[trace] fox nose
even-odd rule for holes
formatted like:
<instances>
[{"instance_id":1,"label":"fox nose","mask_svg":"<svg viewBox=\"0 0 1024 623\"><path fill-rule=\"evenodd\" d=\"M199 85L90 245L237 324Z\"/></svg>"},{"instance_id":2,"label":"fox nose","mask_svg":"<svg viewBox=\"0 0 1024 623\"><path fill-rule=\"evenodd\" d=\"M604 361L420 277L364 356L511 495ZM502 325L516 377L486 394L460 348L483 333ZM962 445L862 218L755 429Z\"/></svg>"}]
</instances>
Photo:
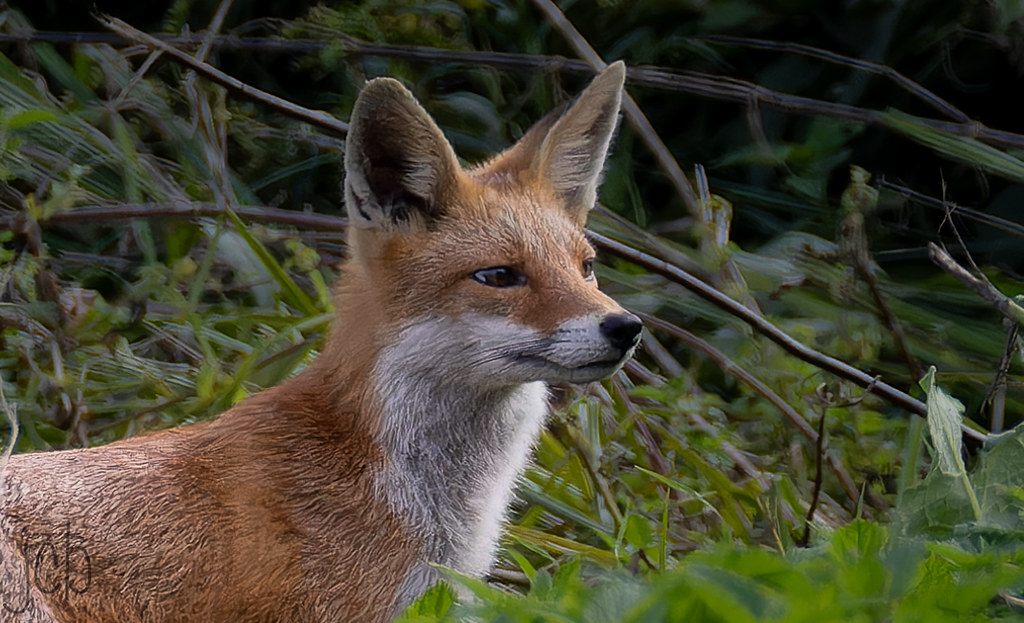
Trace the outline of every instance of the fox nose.
<instances>
[{"instance_id":1,"label":"fox nose","mask_svg":"<svg viewBox=\"0 0 1024 623\"><path fill-rule=\"evenodd\" d=\"M630 349L638 344L643 325L639 319L631 313L626 312L609 315L602 319L600 326L601 333L612 345L625 351Z\"/></svg>"}]
</instances>

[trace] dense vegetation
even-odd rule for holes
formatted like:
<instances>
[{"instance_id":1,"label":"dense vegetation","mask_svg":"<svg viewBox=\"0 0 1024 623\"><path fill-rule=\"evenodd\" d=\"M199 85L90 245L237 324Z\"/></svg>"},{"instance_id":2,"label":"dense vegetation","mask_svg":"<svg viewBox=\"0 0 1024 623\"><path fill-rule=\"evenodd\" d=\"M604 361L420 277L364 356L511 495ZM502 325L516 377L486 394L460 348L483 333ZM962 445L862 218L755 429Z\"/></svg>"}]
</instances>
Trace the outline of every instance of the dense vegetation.
<instances>
[{"instance_id":1,"label":"dense vegetation","mask_svg":"<svg viewBox=\"0 0 1024 623\"><path fill-rule=\"evenodd\" d=\"M1024 12L1019 3L654 1L549 2L372 0L330 3L179 0L170 4L100 2L98 8L127 22L94 19L90 3L0 8L0 365L5 410L19 425L16 451L85 446L212 416L256 391L286 378L315 356L330 316L330 287L345 246L340 190L344 120L365 77L390 74L408 83L469 163L507 146L547 110L574 94L591 73L582 45L630 64L629 90L649 120L625 119L591 227L604 256L598 273L607 291L645 317L649 330L636 362L603 386L563 390L524 483L492 585L454 578L478 598L454 607L444 590L430 594L406 620L580 621L959 620L1019 617L1024 573L1024 433L1013 429L1024 417L1021 293L1024 267L1024 124L1019 113ZM935 264L943 246L974 281L969 286ZM659 142L678 164L655 157Z\"/></svg>"}]
</instances>

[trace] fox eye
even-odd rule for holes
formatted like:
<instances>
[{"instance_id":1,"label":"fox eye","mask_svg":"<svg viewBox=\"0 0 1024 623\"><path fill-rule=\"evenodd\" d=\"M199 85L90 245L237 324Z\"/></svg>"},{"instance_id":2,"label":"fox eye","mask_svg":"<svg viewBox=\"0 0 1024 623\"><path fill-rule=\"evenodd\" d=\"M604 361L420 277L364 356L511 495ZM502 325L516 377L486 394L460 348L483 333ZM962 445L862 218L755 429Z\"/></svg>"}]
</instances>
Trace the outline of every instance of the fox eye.
<instances>
[{"instance_id":1,"label":"fox eye","mask_svg":"<svg viewBox=\"0 0 1024 623\"><path fill-rule=\"evenodd\" d=\"M584 278L589 280L594 277L594 258L589 258L584 260L582 264L582 273Z\"/></svg>"},{"instance_id":2,"label":"fox eye","mask_svg":"<svg viewBox=\"0 0 1024 623\"><path fill-rule=\"evenodd\" d=\"M521 272L512 267L504 266L498 266L474 271L470 276L476 281L487 286L499 288L507 288L521 286L526 283L526 276Z\"/></svg>"}]
</instances>

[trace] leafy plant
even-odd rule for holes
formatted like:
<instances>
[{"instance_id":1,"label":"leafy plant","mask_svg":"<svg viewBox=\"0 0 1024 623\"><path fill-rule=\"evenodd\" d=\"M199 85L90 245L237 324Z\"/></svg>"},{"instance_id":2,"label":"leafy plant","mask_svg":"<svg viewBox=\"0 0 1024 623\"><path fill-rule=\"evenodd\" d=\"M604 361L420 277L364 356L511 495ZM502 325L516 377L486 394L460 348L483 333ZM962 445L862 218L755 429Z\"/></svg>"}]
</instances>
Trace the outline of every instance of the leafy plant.
<instances>
[{"instance_id":1,"label":"leafy plant","mask_svg":"<svg viewBox=\"0 0 1024 623\"><path fill-rule=\"evenodd\" d=\"M1021 601L1015 594L1024 589L1024 470L1024 426L1005 434L983 451L978 468L969 476L960 456L960 423L963 407L934 384L934 369L922 381L929 393L929 426L937 459L924 480L908 489L892 512L894 524L885 525L860 519L833 530L820 529L811 548L742 547L725 540L677 559L666 571L641 574L584 567L579 556L552 572L528 568L530 590L522 597L492 588L477 580L449 574L468 596L462 604L443 597L448 589L441 586L409 608L402 623L425 621L591 622L706 621L738 622L853 620L876 621L985 621L1017 617Z\"/></svg>"},{"instance_id":2,"label":"leafy plant","mask_svg":"<svg viewBox=\"0 0 1024 623\"><path fill-rule=\"evenodd\" d=\"M0 364L0 382L21 423L18 451L84 446L206 418L293 373L315 356L330 315L333 267L345 252L340 194L341 124L318 124L314 108L344 119L364 78L387 74L406 81L470 164L502 148L583 84L590 66L573 58L581 37L605 59L625 58L630 66L629 91L688 176L680 185L651 154L651 132L625 121L590 226L604 256L597 272L605 290L645 317L648 329L638 360L610 382L581 392L564 388L513 509L494 588L464 578L454 582L480 599L456 606L441 590L422 602L410 621L471 616L486 620L931 620L1015 616L1020 580L1020 432L1004 433L1024 417L1019 328L929 260L928 244L945 238L973 277L1009 300L1021 291L1020 148L1013 101L1021 12L1011 4L906 3L564 2L557 8L579 33L575 41L534 3L480 2L232 3L221 24L213 1L181 0L132 22L182 54L110 41L107 34L39 32L89 21L48 13L48 3L0 10ZM932 434L928 449L918 379L932 365L937 371L925 380ZM962 401L963 410L940 396L939 383ZM228 89L213 67L242 81ZM247 99L258 89L281 100ZM971 434L962 457L959 434Z\"/></svg>"}]
</instances>

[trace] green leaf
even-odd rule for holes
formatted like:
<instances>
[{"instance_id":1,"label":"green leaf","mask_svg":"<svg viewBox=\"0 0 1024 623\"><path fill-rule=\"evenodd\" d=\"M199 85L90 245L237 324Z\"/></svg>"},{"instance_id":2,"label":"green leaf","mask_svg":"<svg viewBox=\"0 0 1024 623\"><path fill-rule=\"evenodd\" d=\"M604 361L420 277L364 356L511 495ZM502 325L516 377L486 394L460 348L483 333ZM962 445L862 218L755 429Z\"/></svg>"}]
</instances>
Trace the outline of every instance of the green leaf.
<instances>
[{"instance_id":1,"label":"green leaf","mask_svg":"<svg viewBox=\"0 0 1024 623\"><path fill-rule=\"evenodd\" d=\"M928 395L927 408L927 421L936 456L936 466L940 472L959 480L968 496L976 520L981 520L981 512L973 486L969 480L961 452L962 436L960 427L962 422L964 406L937 386L935 379L936 370L933 365L919 383Z\"/></svg>"},{"instance_id":2,"label":"green leaf","mask_svg":"<svg viewBox=\"0 0 1024 623\"><path fill-rule=\"evenodd\" d=\"M314 302L295 282L287 273L261 242L249 232L247 227L234 210L227 209L226 213L243 239L278 285L282 288L286 301L295 307L304 315L313 316L319 312Z\"/></svg>"},{"instance_id":3,"label":"green leaf","mask_svg":"<svg viewBox=\"0 0 1024 623\"><path fill-rule=\"evenodd\" d=\"M432 587L411 605L396 619L394 623L415 623L433 621L437 618L448 613L456 599L454 593L447 583L442 582Z\"/></svg>"},{"instance_id":4,"label":"green leaf","mask_svg":"<svg viewBox=\"0 0 1024 623\"><path fill-rule=\"evenodd\" d=\"M927 410L927 420L930 434L935 450L938 468L946 475L959 476L965 474L966 470L961 453L962 436L960 428L964 409L963 404L951 397L935 384L936 369L933 365L919 383L928 395Z\"/></svg>"},{"instance_id":5,"label":"green leaf","mask_svg":"<svg viewBox=\"0 0 1024 623\"><path fill-rule=\"evenodd\" d=\"M11 129L16 129L37 123L50 122L58 121L59 117L50 111L34 109L20 112L13 115L7 119L5 125Z\"/></svg>"}]
</instances>

